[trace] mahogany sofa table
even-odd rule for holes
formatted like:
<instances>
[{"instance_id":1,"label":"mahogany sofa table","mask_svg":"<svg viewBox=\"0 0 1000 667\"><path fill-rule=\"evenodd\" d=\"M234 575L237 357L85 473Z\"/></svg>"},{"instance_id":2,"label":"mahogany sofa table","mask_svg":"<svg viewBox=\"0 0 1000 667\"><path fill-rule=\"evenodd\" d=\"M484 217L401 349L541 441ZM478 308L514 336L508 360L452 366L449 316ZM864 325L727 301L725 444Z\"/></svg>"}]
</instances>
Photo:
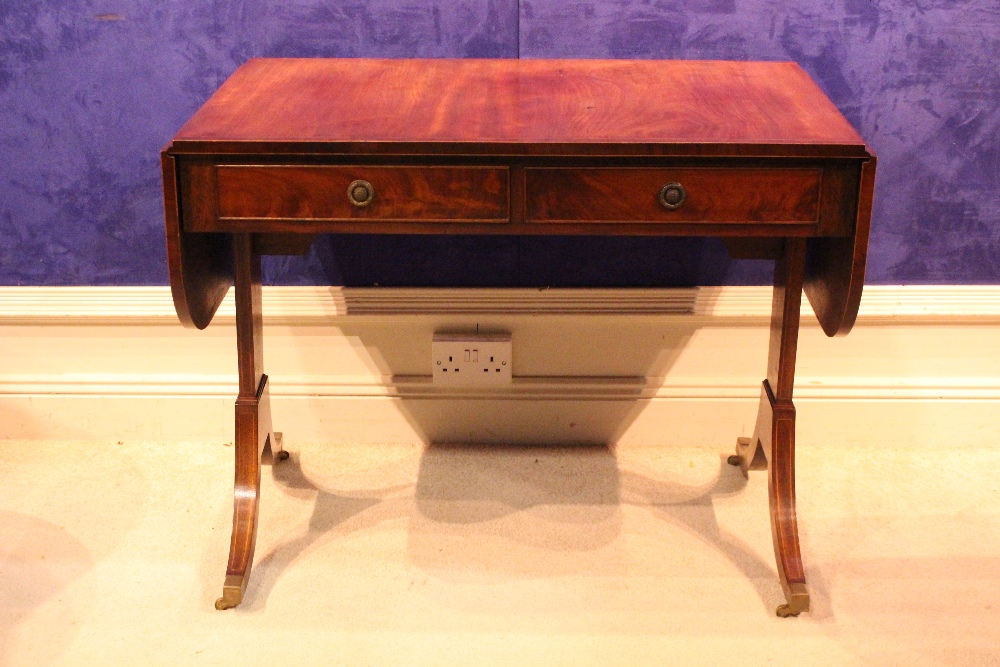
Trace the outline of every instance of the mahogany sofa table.
<instances>
[{"instance_id":1,"label":"mahogany sofa table","mask_svg":"<svg viewBox=\"0 0 1000 667\"><path fill-rule=\"evenodd\" d=\"M184 325L206 328L231 285L235 285L239 382L235 411L236 476L232 541L220 610L240 604L250 574L257 529L261 462L268 450L283 457L271 428L267 379L262 366L261 255L306 253L319 233L715 236L723 238L733 257L776 260L768 362L754 435L740 440L730 462L743 470L768 469L769 505L777 569L786 599L776 613L790 617L810 608L800 553L795 509L793 380L802 291L829 336L848 333L856 317L863 285L876 162L863 140L801 68L794 63L674 61L255 59L238 69L178 133L162 154L170 281L176 310Z\"/></svg>"}]
</instances>

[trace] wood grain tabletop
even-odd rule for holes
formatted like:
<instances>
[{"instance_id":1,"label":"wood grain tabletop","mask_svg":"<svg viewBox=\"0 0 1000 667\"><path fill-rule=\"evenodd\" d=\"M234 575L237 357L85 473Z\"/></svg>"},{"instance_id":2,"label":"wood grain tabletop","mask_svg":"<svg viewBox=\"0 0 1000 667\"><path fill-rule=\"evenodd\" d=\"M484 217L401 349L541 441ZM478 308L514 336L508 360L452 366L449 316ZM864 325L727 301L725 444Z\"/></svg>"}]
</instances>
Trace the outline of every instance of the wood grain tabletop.
<instances>
[{"instance_id":1,"label":"wood grain tabletop","mask_svg":"<svg viewBox=\"0 0 1000 667\"><path fill-rule=\"evenodd\" d=\"M650 154L811 156L844 157L864 155L865 142L799 65L789 62L570 60L253 59L241 66L176 135L171 152L253 152L257 151L382 153L399 152L414 144L443 153L483 152L525 154L556 149L566 154L614 154L648 147Z\"/></svg>"}]
</instances>

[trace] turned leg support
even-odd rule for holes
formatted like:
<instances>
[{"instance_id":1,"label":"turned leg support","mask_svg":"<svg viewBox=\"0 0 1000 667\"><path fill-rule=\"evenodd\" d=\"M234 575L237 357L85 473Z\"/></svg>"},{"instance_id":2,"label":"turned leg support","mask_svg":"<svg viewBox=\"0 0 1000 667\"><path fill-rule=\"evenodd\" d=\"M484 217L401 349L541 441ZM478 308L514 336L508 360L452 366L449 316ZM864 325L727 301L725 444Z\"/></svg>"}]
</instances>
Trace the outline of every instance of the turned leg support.
<instances>
[{"instance_id":1,"label":"turned leg support","mask_svg":"<svg viewBox=\"0 0 1000 667\"><path fill-rule=\"evenodd\" d=\"M735 455L728 458L731 464L740 466L745 476L749 470L769 469L768 484L771 527L777 567L786 602L775 610L779 617L795 616L809 609L809 599L800 552L795 505L794 449L795 439L795 409L792 399L799 318L805 261L805 242L801 239L787 239L782 257L776 262L772 310L767 379L763 383L754 437L738 439Z\"/></svg>"},{"instance_id":2,"label":"turned leg support","mask_svg":"<svg viewBox=\"0 0 1000 667\"><path fill-rule=\"evenodd\" d=\"M288 457L272 430L269 397L268 378L263 372L261 298L261 257L254 251L251 235L234 235L234 260L239 380L239 393L235 407L235 482L233 527L228 565L222 596L214 603L217 609L229 609L241 603L251 570L257 533L260 493L261 463L268 451L274 461Z\"/></svg>"}]
</instances>

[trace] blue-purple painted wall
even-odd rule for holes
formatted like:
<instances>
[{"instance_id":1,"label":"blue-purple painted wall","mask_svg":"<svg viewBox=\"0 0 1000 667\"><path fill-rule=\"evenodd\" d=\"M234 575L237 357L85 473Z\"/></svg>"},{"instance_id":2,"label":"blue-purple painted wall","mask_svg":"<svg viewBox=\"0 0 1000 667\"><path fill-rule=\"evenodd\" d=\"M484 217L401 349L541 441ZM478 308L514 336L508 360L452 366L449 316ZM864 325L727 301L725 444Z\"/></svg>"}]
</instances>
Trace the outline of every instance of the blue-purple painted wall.
<instances>
[{"instance_id":1,"label":"blue-purple painted wall","mask_svg":"<svg viewBox=\"0 0 1000 667\"><path fill-rule=\"evenodd\" d=\"M252 56L573 57L795 60L807 69L880 156L868 278L873 283L1000 283L1000 5L994 0L833 0L808 3L741 0L166 0L0 0L0 285L134 285L166 283L158 152L185 120L237 66ZM576 239L340 236L322 238L308 258L269 258L265 276L270 282L363 285L659 285L767 283L767 263L729 261L717 242L679 239Z\"/></svg>"}]
</instances>

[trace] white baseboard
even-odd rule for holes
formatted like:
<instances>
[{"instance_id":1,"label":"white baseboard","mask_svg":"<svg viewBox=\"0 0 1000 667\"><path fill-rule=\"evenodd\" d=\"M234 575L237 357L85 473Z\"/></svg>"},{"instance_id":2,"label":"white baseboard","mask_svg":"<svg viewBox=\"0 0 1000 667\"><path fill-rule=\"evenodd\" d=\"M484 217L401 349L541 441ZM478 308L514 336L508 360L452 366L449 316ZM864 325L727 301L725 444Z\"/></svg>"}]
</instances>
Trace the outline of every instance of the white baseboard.
<instances>
[{"instance_id":1,"label":"white baseboard","mask_svg":"<svg viewBox=\"0 0 1000 667\"><path fill-rule=\"evenodd\" d=\"M751 428L766 360L770 289L758 287L670 289L428 289L273 287L264 289L266 369L270 376L275 425L290 440L343 440L373 442L602 442L619 444L726 443ZM168 288L0 287L0 438L186 440L231 439L236 381L234 316L231 295L208 331L184 330L176 321ZM800 440L829 437L933 444L995 434L1000 428L995 412L1000 400L1000 286L912 287L867 287L856 329L846 338L826 339L805 304L797 365L796 401L800 415ZM499 390L440 388L430 383L430 339L434 330L476 328L513 333L515 384Z\"/></svg>"}]
</instances>

